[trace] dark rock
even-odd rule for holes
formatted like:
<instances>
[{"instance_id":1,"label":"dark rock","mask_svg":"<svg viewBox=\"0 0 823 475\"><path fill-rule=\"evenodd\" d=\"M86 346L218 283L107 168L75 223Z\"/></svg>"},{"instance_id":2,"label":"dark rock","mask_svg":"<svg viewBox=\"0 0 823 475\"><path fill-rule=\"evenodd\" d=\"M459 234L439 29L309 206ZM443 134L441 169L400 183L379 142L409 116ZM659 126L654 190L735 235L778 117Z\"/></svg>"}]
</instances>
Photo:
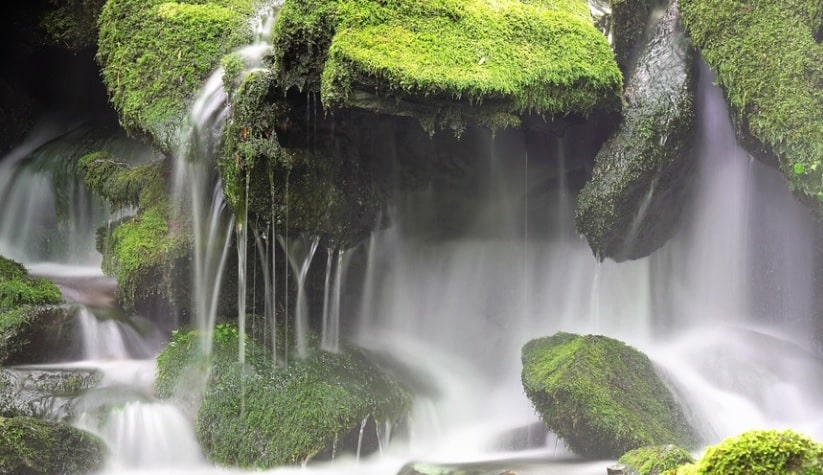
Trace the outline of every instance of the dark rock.
<instances>
[{"instance_id":1,"label":"dark rock","mask_svg":"<svg viewBox=\"0 0 823 475\"><path fill-rule=\"evenodd\" d=\"M28 416L51 420L68 421L76 415L77 400L85 391L94 387L100 382L101 374L95 370L85 369L37 369L14 368L0 370L0 417Z\"/></svg>"},{"instance_id":2,"label":"dark rock","mask_svg":"<svg viewBox=\"0 0 823 475\"><path fill-rule=\"evenodd\" d=\"M658 23L655 33L643 49L627 88L623 122L597 155L591 179L579 194L576 212L577 230L586 237L592 250L601 259L609 257L617 261L644 257L663 245L673 233L681 213L690 175L691 143L695 128L695 118L693 106L694 86L692 53L683 35L679 12L675 2Z\"/></svg>"}]
</instances>

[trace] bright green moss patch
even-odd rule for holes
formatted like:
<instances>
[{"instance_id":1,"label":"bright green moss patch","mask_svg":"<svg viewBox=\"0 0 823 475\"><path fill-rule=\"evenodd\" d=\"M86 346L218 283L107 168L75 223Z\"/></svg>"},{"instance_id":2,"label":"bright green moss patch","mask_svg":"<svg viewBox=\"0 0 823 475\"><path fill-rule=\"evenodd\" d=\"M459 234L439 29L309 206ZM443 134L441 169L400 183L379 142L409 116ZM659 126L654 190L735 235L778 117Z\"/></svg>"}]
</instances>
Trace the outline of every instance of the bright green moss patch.
<instances>
[{"instance_id":1,"label":"bright green moss patch","mask_svg":"<svg viewBox=\"0 0 823 475\"><path fill-rule=\"evenodd\" d=\"M45 279L30 277L23 265L0 256L0 312L24 305L48 305L62 302L62 295L60 289L53 283Z\"/></svg>"},{"instance_id":2,"label":"bright green moss patch","mask_svg":"<svg viewBox=\"0 0 823 475\"><path fill-rule=\"evenodd\" d=\"M727 439L715 446L708 448L705 454L696 465L694 473L702 475L716 474L731 475L756 475L795 474L818 475L823 473L823 444L815 441L804 435L788 430L783 431L771 430L754 430Z\"/></svg>"},{"instance_id":3,"label":"bright green moss patch","mask_svg":"<svg viewBox=\"0 0 823 475\"><path fill-rule=\"evenodd\" d=\"M286 2L275 27L275 43L278 49L275 66L281 85L315 88L318 82L325 107L355 106L417 116L440 125L459 122L462 115L474 113L487 123L508 125L517 122L516 116L527 113L548 114L588 113L595 109L619 109L622 78L605 37L595 29L585 1L455 0L403 0L389 3L365 0Z\"/></svg>"},{"instance_id":4,"label":"bright green moss patch","mask_svg":"<svg viewBox=\"0 0 823 475\"><path fill-rule=\"evenodd\" d=\"M682 0L680 4L684 22L695 45L700 48L705 59L717 73L717 81L723 88L741 129L749 133L778 158L780 167L792 187L810 197L823 196L823 46L814 39L823 21L823 4L818 0L799 0L795 1L769 0L743 3L724 0Z\"/></svg>"},{"instance_id":5,"label":"bright green moss patch","mask_svg":"<svg viewBox=\"0 0 823 475\"><path fill-rule=\"evenodd\" d=\"M637 471L638 475L658 475L667 470L671 470L683 465L693 463L694 460L690 453L684 449L673 445L663 445L659 446L641 447L630 451L624 454L619 458L618 462L629 466L633 469Z\"/></svg>"},{"instance_id":6,"label":"bright green moss patch","mask_svg":"<svg viewBox=\"0 0 823 475\"><path fill-rule=\"evenodd\" d=\"M209 363L211 370L203 401L197 416L197 431L202 447L209 458L220 464L254 468L266 468L305 461L330 446L348 432L359 429L362 420L367 417L382 421L393 421L408 410L410 402L407 392L366 358L362 351L350 348L339 355L315 350L306 360L290 359L287 367L275 366L267 355L252 341L247 342L245 367L238 363L238 331L231 325L220 325L215 333L213 357ZM168 347L158 358L158 395L168 396L188 365L197 363L197 340L192 333L178 333Z\"/></svg>"},{"instance_id":7,"label":"bright green moss patch","mask_svg":"<svg viewBox=\"0 0 823 475\"><path fill-rule=\"evenodd\" d=\"M161 0L109 0L99 16L99 43L98 60L103 68L103 79L110 92L111 101L120 114L121 123L131 133L148 133L160 145L168 148L174 143L177 127L184 114L188 103L206 78L219 64L220 58L234 48L248 42L252 38L248 20L254 12L252 0L229 0L165 2Z\"/></svg>"},{"instance_id":8,"label":"bright green moss patch","mask_svg":"<svg viewBox=\"0 0 823 475\"><path fill-rule=\"evenodd\" d=\"M26 417L0 418L0 473L10 474L41 475L92 473L103 468L106 452L105 444L96 436L67 425Z\"/></svg>"},{"instance_id":9,"label":"bright green moss patch","mask_svg":"<svg viewBox=\"0 0 823 475\"><path fill-rule=\"evenodd\" d=\"M571 450L580 455L595 458L617 457L629 450L644 446L670 443L690 447L696 443L696 437L686 422L682 411L667 388L656 374L650 360L642 353L616 340L601 336L581 336L565 333L559 333L551 337L534 340L524 346L522 381L526 393L547 427L564 440Z\"/></svg>"}]
</instances>

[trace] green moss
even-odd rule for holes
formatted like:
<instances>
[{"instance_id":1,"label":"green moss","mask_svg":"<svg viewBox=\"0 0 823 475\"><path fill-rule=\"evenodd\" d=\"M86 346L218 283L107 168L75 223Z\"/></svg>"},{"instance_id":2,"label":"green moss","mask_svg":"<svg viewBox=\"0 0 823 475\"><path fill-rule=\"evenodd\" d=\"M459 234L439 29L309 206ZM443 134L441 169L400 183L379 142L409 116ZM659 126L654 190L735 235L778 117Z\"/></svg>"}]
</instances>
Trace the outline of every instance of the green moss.
<instances>
[{"instance_id":1,"label":"green moss","mask_svg":"<svg viewBox=\"0 0 823 475\"><path fill-rule=\"evenodd\" d=\"M823 45L814 40L823 20L823 4L818 0L801 0L790 2L771 0L744 3L721 0L684 0L680 2L684 23L694 43L701 50L706 62L717 72L717 82L723 89L737 121L738 128L748 132L778 158L779 164L791 187L809 197L823 196ZM803 173L794 173L796 165L803 165Z\"/></svg>"},{"instance_id":2,"label":"green moss","mask_svg":"<svg viewBox=\"0 0 823 475\"><path fill-rule=\"evenodd\" d=\"M178 126L186 110L187 104L198 90L205 79L219 64L220 58L237 46L247 43L251 38L249 19L253 13L253 0L229 0L165 2L161 0L109 0L100 14L98 60L102 66L103 78L110 93L112 103L119 113L123 126L132 133L147 133L154 138L156 143L168 148L174 143Z\"/></svg>"},{"instance_id":3,"label":"green moss","mask_svg":"<svg viewBox=\"0 0 823 475\"><path fill-rule=\"evenodd\" d=\"M81 158L78 167L87 186L108 201L114 210L136 207L138 213L98 232L98 248L103 255L102 269L106 274L116 277L118 285L118 301L129 309L148 299L160 297L173 301L181 298L183 283L180 278L187 270L188 253L191 247L191 237L184 231L187 217L174 216L169 194L170 161L166 159L153 161L139 166L134 166L107 152L89 154Z\"/></svg>"},{"instance_id":4,"label":"green moss","mask_svg":"<svg viewBox=\"0 0 823 475\"><path fill-rule=\"evenodd\" d=\"M548 428L564 440L572 451L584 456L601 458L616 457L632 449L644 446L671 443L688 447L694 446L696 438L671 394L656 374L650 360L642 353L616 340L600 336L579 336L566 333L559 333L554 336L530 341L523 349L523 366L522 379L525 391Z\"/></svg>"},{"instance_id":5,"label":"green moss","mask_svg":"<svg viewBox=\"0 0 823 475\"><path fill-rule=\"evenodd\" d=\"M804 435L788 430L783 431L771 430L754 430L727 439L715 446L708 448L696 467L696 474L752 475L795 474L817 475L823 473L823 444L815 441Z\"/></svg>"},{"instance_id":6,"label":"green moss","mask_svg":"<svg viewBox=\"0 0 823 475\"><path fill-rule=\"evenodd\" d=\"M63 301L61 291L54 283L42 278L31 277L21 264L0 256L0 312L24 305L46 305L59 303Z\"/></svg>"},{"instance_id":7,"label":"green moss","mask_svg":"<svg viewBox=\"0 0 823 475\"><path fill-rule=\"evenodd\" d=\"M358 427L366 416L389 421L408 410L411 401L405 390L371 363L361 350L349 349L338 355L315 350L306 360L290 359L288 367L274 366L270 358L252 340L246 343L246 364L242 367L237 360L238 336L236 328L223 324L216 332L209 382L197 418L197 432L202 446L208 457L217 463L245 467L266 468L305 461L332 444L337 438ZM177 379L185 372L179 369L198 360L196 340L193 333L178 333L168 347L158 358L158 394L170 395Z\"/></svg>"},{"instance_id":8,"label":"green moss","mask_svg":"<svg viewBox=\"0 0 823 475\"><path fill-rule=\"evenodd\" d=\"M26 417L0 418L0 473L28 475L76 474L93 472L103 468L106 453L105 444L93 435L70 426Z\"/></svg>"},{"instance_id":9,"label":"green moss","mask_svg":"<svg viewBox=\"0 0 823 475\"><path fill-rule=\"evenodd\" d=\"M639 475L658 475L665 471L674 469L682 465L695 462L690 453L684 449L673 445L642 447L630 451L624 454L619 458L618 462L629 466L638 472Z\"/></svg>"},{"instance_id":10,"label":"green moss","mask_svg":"<svg viewBox=\"0 0 823 475\"><path fill-rule=\"evenodd\" d=\"M606 39L593 26L586 2L574 0L554 1L406 0L387 3L367 0L286 2L278 19L274 34L277 51L274 69L283 88L295 86L320 92L324 107L358 106L420 117L424 124L447 125L462 130L461 117L474 114L482 122L506 126L518 122L517 116L527 113L550 114L588 113L595 109L617 109L620 105L621 77Z\"/></svg>"},{"instance_id":11,"label":"green moss","mask_svg":"<svg viewBox=\"0 0 823 475\"><path fill-rule=\"evenodd\" d=\"M50 8L43 15L40 25L45 31L48 42L61 47L65 47L71 50L76 50L86 47L94 47L97 42L97 18L106 0L71 0L67 1L49 0Z\"/></svg>"}]
</instances>

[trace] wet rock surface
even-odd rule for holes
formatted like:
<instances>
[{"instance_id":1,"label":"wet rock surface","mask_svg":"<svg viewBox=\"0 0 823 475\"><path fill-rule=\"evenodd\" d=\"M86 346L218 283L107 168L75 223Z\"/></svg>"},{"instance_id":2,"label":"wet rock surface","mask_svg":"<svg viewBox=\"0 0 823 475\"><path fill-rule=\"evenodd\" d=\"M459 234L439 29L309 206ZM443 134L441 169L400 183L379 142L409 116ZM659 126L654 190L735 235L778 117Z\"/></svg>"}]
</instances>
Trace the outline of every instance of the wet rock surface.
<instances>
[{"instance_id":1,"label":"wet rock surface","mask_svg":"<svg viewBox=\"0 0 823 475\"><path fill-rule=\"evenodd\" d=\"M667 11L658 24L654 35L643 49L625 93L626 104L623 122L597 155L591 179L577 197L576 224L578 231L586 237L592 250L601 259L608 257L618 261L644 257L665 243L676 229L690 178L691 144L695 129L693 55L684 37L676 2Z\"/></svg>"}]
</instances>

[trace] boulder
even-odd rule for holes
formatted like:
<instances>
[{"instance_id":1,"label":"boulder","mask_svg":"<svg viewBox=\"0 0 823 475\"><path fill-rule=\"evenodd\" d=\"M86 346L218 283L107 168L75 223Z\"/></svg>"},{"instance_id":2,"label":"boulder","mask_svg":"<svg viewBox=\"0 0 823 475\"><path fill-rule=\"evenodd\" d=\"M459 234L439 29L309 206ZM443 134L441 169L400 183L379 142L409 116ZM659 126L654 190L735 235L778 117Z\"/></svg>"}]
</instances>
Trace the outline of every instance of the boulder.
<instances>
[{"instance_id":1,"label":"boulder","mask_svg":"<svg viewBox=\"0 0 823 475\"><path fill-rule=\"evenodd\" d=\"M333 453L356 452L362 425L372 442L363 441L362 453L377 449L376 431L383 431L382 437L388 436L385 426L393 427L407 412L411 403L409 393L391 377L369 360L363 351L351 348L339 353L328 353L315 349L303 360L291 354L287 366L274 365L270 356L251 340L246 342L246 362L238 362L238 331L233 325L221 324L216 331L208 382L196 417L197 435L206 456L217 464L249 468L267 468L287 464L298 464L312 459L331 458ZM197 364L199 353L196 335L192 333L177 333L168 347L158 358L158 396L172 396L179 381L186 381L187 368Z\"/></svg>"},{"instance_id":2,"label":"boulder","mask_svg":"<svg viewBox=\"0 0 823 475\"><path fill-rule=\"evenodd\" d=\"M660 20L653 35L642 51L626 88L626 103L623 120L615 134L606 142L596 157L591 179L579 193L575 216L577 230L586 237L594 253L601 259L609 257L617 261L645 257L665 243L674 232L682 211L685 194L688 190L692 139L695 132L693 56L682 30L676 1Z\"/></svg>"},{"instance_id":3,"label":"boulder","mask_svg":"<svg viewBox=\"0 0 823 475\"><path fill-rule=\"evenodd\" d=\"M523 347L522 358L523 364L522 381L526 393L548 429L564 440L573 452L589 458L616 458L630 450L648 445L673 444L692 448L698 439L672 394L657 374L650 360L642 353L617 340L595 335L582 336L566 333L558 333L553 336L530 341Z\"/></svg>"},{"instance_id":4,"label":"boulder","mask_svg":"<svg viewBox=\"0 0 823 475\"><path fill-rule=\"evenodd\" d=\"M629 468L624 473L635 473L638 475L659 475L665 471L670 470L682 465L693 463L694 459L688 451L674 445L668 444L669 445L641 447L630 451L622 455L617 461Z\"/></svg>"},{"instance_id":5,"label":"boulder","mask_svg":"<svg viewBox=\"0 0 823 475\"><path fill-rule=\"evenodd\" d=\"M740 143L755 157L780 168L793 191L821 217L823 210L823 80L823 50L820 21L823 11L822 2L805 0L793 2L777 0L764 0L750 6L722 0L680 0L684 23L692 41L717 76L717 82L723 90L732 112Z\"/></svg>"},{"instance_id":6,"label":"boulder","mask_svg":"<svg viewBox=\"0 0 823 475\"><path fill-rule=\"evenodd\" d=\"M753 430L726 439L719 444L708 448L702 458L695 464L684 465L679 468L666 472L667 475L718 474L730 475L769 474L807 474L811 475L823 473L823 444L813 440L807 436L788 430Z\"/></svg>"},{"instance_id":7,"label":"boulder","mask_svg":"<svg viewBox=\"0 0 823 475\"><path fill-rule=\"evenodd\" d=\"M0 418L0 473L27 475L80 474L95 472L103 468L106 452L105 444L96 436L64 424L44 421L28 417L15 417L13 418Z\"/></svg>"}]
</instances>

